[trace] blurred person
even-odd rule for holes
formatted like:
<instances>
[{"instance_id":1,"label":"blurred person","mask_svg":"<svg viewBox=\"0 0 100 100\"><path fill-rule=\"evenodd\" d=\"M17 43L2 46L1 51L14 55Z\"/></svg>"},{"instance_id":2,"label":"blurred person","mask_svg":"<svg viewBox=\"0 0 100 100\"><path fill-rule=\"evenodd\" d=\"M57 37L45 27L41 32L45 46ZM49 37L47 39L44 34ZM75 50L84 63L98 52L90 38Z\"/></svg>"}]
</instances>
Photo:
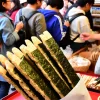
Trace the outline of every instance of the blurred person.
<instances>
[{"instance_id":1,"label":"blurred person","mask_svg":"<svg viewBox=\"0 0 100 100\"><path fill-rule=\"evenodd\" d=\"M64 17L67 11L68 7L68 0L63 0L64 4L63 8L59 10L61 11L60 12L62 15Z\"/></svg>"},{"instance_id":2,"label":"blurred person","mask_svg":"<svg viewBox=\"0 0 100 100\"><path fill-rule=\"evenodd\" d=\"M33 13L37 11L37 9L41 8L42 2L42 0L27 0L28 5L27 6L22 8L21 10L22 12L22 16L25 16L23 17L28 18L30 14L33 14L29 20L28 19L28 23L30 30L29 28L30 34L28 35L32 36L36 36L39 37L39 35L43 33L45 30L46 32L46 26L45 19L43 15L44 14L42 14L38 12L34 14ZM20 10L19 10L16 16L15 25L18 21L19 23L20 17Z\"/></svg>"},{"instance_id":3,"label":"blurred person","mask_svg":"<svg viewBox=\"0 0 100 100\"><path fill-rule=\"evenodd\" d=\"M13 22L15 21L15 17L17 12L18 12L19 9L21 9L20 1L18 0L12 0L11 5L11 7L12 9L8 11L8 15L12 18Z\"/></svg>"},{"instance_id":4,"label":"blurred person","mask_svg":"<svg viewBox=\"0 0 100 100\"><path fill-rule=\"evenodd\" d=\"M40 11L45 17L47 29L48 33L49 31L53 37L58 44L59 44L60 40L65 36L67 28L66 25L68 24L66 22L64 23L65 25L63 25L61 15L59 12L59 11L63 6L64 5L63 0L48 0L47 7L44 9L39 9L39 13Z\"/></svg>"},{"instance_id":5,"label":"blurred person","mask_svg":"<svg viewBox=\"0 0 100 100\"><path fill-rule=\"evenodd\" d=\"M70 36L72 41L75 37L84 32L87 32L88 34L88 32L92 34L92 33L96 33L94 32L93 31L90 26L89 20L88 19L85 15L85 11L86 12L88 12L93 4L94 4L94 0L77 0L76 5L77 3L77 7L74 7L68 11L67 18L68 16L70 20L72 16L76 14L83 13L84 15L82 16L80 16L73 21L70 26L71 31ZM86 44L85 40L84 42L79 36L71 45L72 50L75 52L80 49L84 47Z\"/></svg>"},{"instance_id":6,"label":"blurred person","mask_svg":"<svg viewBox=\"0 0 100 100\"><path fill-rule=\"evenodd\" d=\"M48 6L47 5L48 0L43 0L42 3L41 8L44 9Z\"/></svg>"},{"instance_id":7,"label":"blurred person","mask_svg":"<svg viewBox=\"0 0 100 100\"><path fill-rule=\"evenodd\" d=\"M90 10L87 12L85 12L85 16L88 18L90 25L91 29L93 30L94 29L93 26L93 20ZM67 9L67 11L64 17L64 20L66 20L67 15L70 10L74 7L76 7L77 9L78 5L77 2L75 3Z\"/></svg>"},{"instance_id":8,"label":"blurred person","mask_svg":"<svg viewBox=\"0 0 100 100\"><path fill-rule=\"evenodd\" d=\"M9 51L13 50L12 49L12 47L16 46L13 44L20 39L19 34L18 36L18 31L23 28L23 24L24 23L20 22L16 25L15 30L14 27L13 23L11 19L6 13L8 10L11 10L11 2L13 1L7 0L0 0L0 54L1 54L5 56L6 56L6 52ZM9 89L10 85L1 75L0 77L0 99L8 94Z\"/></svg>"},{"instance_id":9,"label":"blurred person","mask_svg":"<svg viewBox=\"0 0 100 100\"><path fill-rule=\"evenodd\" d=\"M74 4L74 2L75 4L77 0L68 0L68 8Z\"/></svg>"},{"instance_id":10,"label":"blurred person","mask_svg":"<svg viewBox=\"0 0 100 100\"><path fill-rule=\"evenodd\" d=\"M27 0L20 0L20 5L21 3L22 7L26 7L28 3L27 4Z\"/></svg>"}]
</instances>

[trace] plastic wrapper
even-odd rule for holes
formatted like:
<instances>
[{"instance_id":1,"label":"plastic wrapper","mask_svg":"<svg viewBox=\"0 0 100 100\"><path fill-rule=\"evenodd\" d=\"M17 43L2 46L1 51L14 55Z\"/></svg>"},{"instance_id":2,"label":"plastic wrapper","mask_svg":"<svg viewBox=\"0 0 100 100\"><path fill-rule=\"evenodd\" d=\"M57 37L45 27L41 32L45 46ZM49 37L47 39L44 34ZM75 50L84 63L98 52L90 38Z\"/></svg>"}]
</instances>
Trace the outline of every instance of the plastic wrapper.
<instances>
[{"instance_id":1,"label":"plastic wrapper","mask_svg":"<svg viewBox=\"0 0 100 100\"><path fill-rule=\"evenodd\" d=\"M99 56L95 66L95 71L94 72L95 74L99 74L100 76L100 56Z\"/></svg>"},{"instance_id":2,"label":"plastic wrapper","mask_svg":"<svg viewBox=\"0 0 100 100\"><path fill-rule=\"evenodd\" d=\"M81 78L77 85L63 98L59 100L92 100L86 87L82 78Z\"/></svg>"}]
</instances>

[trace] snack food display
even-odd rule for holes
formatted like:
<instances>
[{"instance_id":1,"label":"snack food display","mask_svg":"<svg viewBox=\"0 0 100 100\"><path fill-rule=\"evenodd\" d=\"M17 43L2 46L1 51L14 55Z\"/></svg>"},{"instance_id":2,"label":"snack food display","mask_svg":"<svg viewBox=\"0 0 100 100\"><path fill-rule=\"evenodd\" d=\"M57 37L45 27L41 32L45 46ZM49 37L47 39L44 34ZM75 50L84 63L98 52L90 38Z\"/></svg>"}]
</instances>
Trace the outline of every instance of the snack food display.
<instances>
[{"instance_id":1,"label":"snack food display","mask_svg":"<svg viewBox=\"0 0 100 100\"><path fill-rule=\"evenodd\" d=\"M77 82L79 79L76 75L73 69L66 58L61 50L55 41L50 34L46 31L44 33L40 35L40 37L43 43L47 49L50 53L53 59L55 60L62 71L67 79L68 79L68 82L70 82L72 87L74 87L77 83Z\"/></svg>"},{"instance_id":2,"label":"snack food display","mask_svg":"<svg viewBox=\"0 0 100 100\"><path fill-rule=\"evenodd\" d=\"M69 61L75 71L87 72L86 71L88 70L91 63L89 60L80 56L73 56L73 57L69 59Z\"/></svg>"},{"instance_id":3,"label":"snack food display","mask_svg":"<svg viewBox=\"0 0 100 100\"><path fill-rule=\"evenodd\" d=\"M11 84L15 87L17 91L18 91L24 96L26 100L31 100L29 96L25 93L20 85L16 82L14 78L10 75L9 74L3 67L4 66L0 66L0 75L1 75Z\"/></svg>"},{"instance_id":4,"label":"snack food display","mask_svg":"<svg viewBox=\"0 0 100 100\"><path fill-rule=\"evenodd\" d=\"M1 57L0 62L3 63L1 64L7 68L3 70L7 73L10 74L7 76L3 75L8 81L11 85L12 84L14 80L14 86L17 90L23 94L27 100L59 100L59 99L64 97L65 96L75 87L79 80L79 78L75 72L72 67L69 63L67 59L62 52L59 47L50 34L46 31L41 35L40 36L42 40L43 41L41 41L35 37L32 37L32 42L29 40L25 40L26 44L26 45L21 44L20 49L14 47L10 53L8 50L7 54L8 60L7 58L2 55L0 57ZM11 76L13 80L12 81L10 80L9 82L9 80ZM2 57L4 60L5 57L5 61L3 60L2 61ZM0 70L1 76L2 74ZM0 68L3 69L3 68L4 67ZM18 88L18 89L16 88L17 86ZM17 80L17 84L16 83ZM18 84L18 86L16 85ZM24 86L26 87L23 87Z\"/></svg>"},{"instance_id":5,"label":"snack food display","mask_svg":"<svg viewBox=\"0 0 100 100\"><path fill-rule=\"evenodd\" d=\"M57 100L58 99L55 93L56 92L52 90L49 85L46 84L46 83L41 76L41 75L38 74L29 64L24 58L20 59L15 55L10 52L7 52L7 55L8 57L11 61L16 67L20 72L22 74L26 77L26 79L30 81L30 84L33 86L35 90L39 92L45 99L49 100L53 99Z\"/></svg>"},{"instance_id":6,"label":"snack food display","mask_svg":"<svg viewBox=\"0 0 100 100\"><path fill-rule=\"evenodd\" d=\"M100 77L95 77L87 75L82 75L82 77L86 86L89 90L94 90L92 91L100 92Z\"/></svg>"}]
</instances>

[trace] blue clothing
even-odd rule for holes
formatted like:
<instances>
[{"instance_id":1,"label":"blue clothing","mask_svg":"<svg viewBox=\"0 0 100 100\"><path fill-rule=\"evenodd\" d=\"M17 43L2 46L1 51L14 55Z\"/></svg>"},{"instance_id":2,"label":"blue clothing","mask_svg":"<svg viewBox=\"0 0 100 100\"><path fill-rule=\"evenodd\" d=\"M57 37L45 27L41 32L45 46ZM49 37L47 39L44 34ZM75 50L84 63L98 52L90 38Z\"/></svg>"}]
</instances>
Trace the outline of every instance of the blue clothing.
<instances>
[{"instance_id":1,"label":"blue clothing","mask_svg":"<svg viewBox=\"0 0 100 100\"><path fill-rule=\"evenodd\" d=\"M15 45L12 45L16 42L15 41L19 40L19 36L14 30L13 22L11 23L12 20L10 18L6 13L1 13L0 11L0 38L1 36L0 40L2 44L1 50L0 53L4 55L6 55L6 51L11 50L11 48Z\"/></svg>"},{"instance_id":2,"label":"blue clothing","mask_svg":"<svg viewBox=\"0 0 100 100\"><path fill-rule=\"evenodd\" d=\"M11 51L12 47L14 47L14 45L15 41L19 40L19 37L17 33L15 31L14 33L14 28L13 23L11 23L12 20L10 18L6 13L1 13L0 11L0 42L2 45L0 48L0 54L4 55L5 56L6 56L6 52L9 51ZM0 77L0 81L5 81L3 77L1 75Z\"/></svg>"},{"instance_id":3,"label":"blue clothing","mask_svg":"<svg viewBox=\"0 0 100 100\"><path fill-rule=\"evenodd\" d=\"M1 98L2 98L7 95L8 95L9 90L10 86L10 84L9 83L0 81L0 99L1 100Z\"/></svg>"},{"instance_id":4,"label":"blue clothing","mask_svg":"<svg viewBox=\"0 0 100 100\"><path fill-rule=\"evenodd\" d=\"M0 12L0 43L1 45L0 50L0 54L4 55L5 56L6 56L6 52L9 51L11 51L12 47L14 47L14 43L20 39L20 38L17 32L14 31L14 26L12 21L9 16L5 13ZM5 79L1 76L0 77L0 99L8 94L8 93L10 86Z\"/></svg>"},{"instance_id":5,"label":"blue clothing","mask_svg":"<svg viewBox=\"0 0 100 100\"><path fill-rule=\"evenodd\" d=\"M53 37L58 44L59 42L62 38L63 36L64 38L67 28L66 26L62 25L62 20L57 12L56 12L52 10L40 9L37 11L41 12L44 16L46 21L47 31L50 32Z\"/></svg>"}]
</instances>

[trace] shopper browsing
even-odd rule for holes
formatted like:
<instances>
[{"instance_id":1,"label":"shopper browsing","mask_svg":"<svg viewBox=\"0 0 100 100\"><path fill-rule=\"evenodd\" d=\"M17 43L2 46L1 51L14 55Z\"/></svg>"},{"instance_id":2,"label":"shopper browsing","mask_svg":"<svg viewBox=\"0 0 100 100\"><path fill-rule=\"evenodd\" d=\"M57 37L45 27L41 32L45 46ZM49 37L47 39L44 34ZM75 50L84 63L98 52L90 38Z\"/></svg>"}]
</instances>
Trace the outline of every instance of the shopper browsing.
<instances>
[{"instance_id":1,"label":"shopper browsing","mask_svg":"<svg viewBox=\"0 0 100 100\"><path fill-rule=\"evenodd\" d=\"M18 34L18 31L23 28L23 23L21 22L18 23L14 29L14 27L13 23L11 19L6 13L7 11L11 9L11 2L13 1L9 0L0 0L0 54L7 56L6 55L6 51L10 51L12 48L13 47L14 47L15 42L19 40L20 38ZM10 85L4 80L2 76L0 76L0 99L8 94L9 89Z\"/></svg>"},{"instance_id":2,"label":"shopper browsing","mask_svg":"<svg viewBox=\"0 0 100 100\"><path fill-rule=\"evenodd\" d=\"M70 26L71 31L70 36L72 41L75 37L84 32L90 33L92 33L90 34L95 33L90 27L90 24L88 19L85 15L85 11L86 12L88 12L93 4L94 4L94 0L77 0L77 2L76 2L78 6L76 7L72 7L74 8L70 9L67 15L69 18L70 19L71 19L73 15L81 13L84 14L83 16L80 16L78 17L74 20L73 21ZM86 45L85 41L83 40L79 37L73 42L75 43L71 44L71 47L74 52L82 48Z\"/></svg>"}]
</instances>

